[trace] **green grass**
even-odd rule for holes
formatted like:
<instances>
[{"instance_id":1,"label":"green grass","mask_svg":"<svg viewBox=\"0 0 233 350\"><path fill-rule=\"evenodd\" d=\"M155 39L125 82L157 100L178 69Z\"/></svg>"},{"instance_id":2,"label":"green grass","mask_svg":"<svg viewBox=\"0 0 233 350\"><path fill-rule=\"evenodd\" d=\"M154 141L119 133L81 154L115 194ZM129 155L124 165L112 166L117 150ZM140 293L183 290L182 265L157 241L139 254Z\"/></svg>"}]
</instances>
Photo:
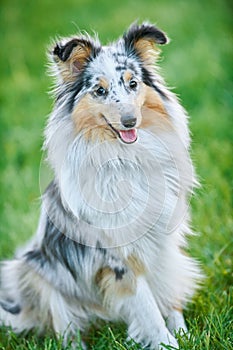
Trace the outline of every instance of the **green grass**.
<instances>
[{"instance_id":1,"label":"green grass","mask_svg":"<svg viewBox=\"0 0 233 350\"><path fill-rule=\"evenodd\" d=\"M36 228L39 212L39 169L41 156L42 132L47 115L51 109L52 102L47 95L51 81L45 74L45 49L51 38L59 34L63 35L74 34L77 28L97 31L104 42L118 37L127 26L136 19L142 20L148 19L166 31L171 39L171 43L163 49L161 64L163 74L170 86L176 86L175 90L181 97L184 105L191 116L190 125L193 136L192 153L202 185L192 202L193 228L201 234L190 239L190 254L201 262L206 278L202 288L197 294L185 313L190 332L190 339L180 339L180 350L233 350L233 231L231 192L232 149L231 144L233 126L231 120L232 106L232 35L230 3L223 0L167 0L123 1L113 2L105 0L54 1L48 0L32 1L2 0L0 6L1 46L0 65L1 79L0 102L0 141L1 147L0 168L1 172L0 231L0 258L12 257L15 247L29 238ZM57 341L48 336L40 340L32 334L25 336L17 336L9 330L1 328L0 333L0 350L16 350L32 349L61 350L61 341ZM106 325L98 330L91 330L88 340L91 349L100 350L111 349L141 349L135 345L130 346L125 343L125 328L118 325Z\"/></svg>"}]
</instances>

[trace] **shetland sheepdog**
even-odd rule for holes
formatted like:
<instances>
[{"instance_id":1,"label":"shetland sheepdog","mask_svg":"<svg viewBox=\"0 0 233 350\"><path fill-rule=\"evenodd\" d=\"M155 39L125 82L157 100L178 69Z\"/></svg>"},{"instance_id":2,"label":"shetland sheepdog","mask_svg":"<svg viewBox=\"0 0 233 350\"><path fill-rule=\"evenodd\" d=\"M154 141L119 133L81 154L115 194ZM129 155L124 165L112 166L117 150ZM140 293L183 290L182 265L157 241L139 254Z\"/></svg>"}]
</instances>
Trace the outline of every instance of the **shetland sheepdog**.
<instances>
[{"instance_id":1,"label":"shetland sheepdog","mask_svg":"<svg viewBox=\"0 0 233 350\"><path fill-rule=\"evenodd\" d=\"M118 41L103 47L98 39L85 34L57 40L49 52L51 72L55 79L54 94L55 98L54 107L46 125L44 147L49 162L54 172L54 180L50 183L42 197L41 214L36 235L13 259L1 263L0 299L0 321L17 332L34 329L42 333L51 328L56 334L63 334L65 344L79 332L86 332L89 324L99 318L108 321L124 321L127 327L128 338L150 349L163 349L166 344L178 348L175 332L187 331L182 311L197 287L200 274L198 264L183 251L186 246L186 236L192 233L189 227L189 200L196 183L195 174L189 154L190 139L186 113L175 96L166 86L159 74L156 64L159 54L158 46L168 43L167 35L152 24L146 22L140 25L133 23Z\"/></svg>"}]
</instances>

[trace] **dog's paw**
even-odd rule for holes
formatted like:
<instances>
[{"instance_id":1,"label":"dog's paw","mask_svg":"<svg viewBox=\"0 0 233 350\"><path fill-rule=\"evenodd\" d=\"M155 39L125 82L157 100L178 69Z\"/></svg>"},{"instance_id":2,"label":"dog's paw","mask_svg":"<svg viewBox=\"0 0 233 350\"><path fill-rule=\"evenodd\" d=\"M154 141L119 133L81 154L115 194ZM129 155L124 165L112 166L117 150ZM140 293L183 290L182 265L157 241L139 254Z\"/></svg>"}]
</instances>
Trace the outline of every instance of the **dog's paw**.
<instances>
[{"instance_id":1,"label":"dog's paw","mask_svg":"<svg viewBox=\"0 0 233 350\"><path fill-rule=\"evenodd\" d=\"M184 319L182 312L177 310L172 310L168 316L166 320L166 323L167 327L171 334L176 335L174 334L178 333L182 335L188 333L188 332Z\"/></svg>"},{"instance_id":2,"label":"dog's paw","mask_svg":"<svg viewBox=\"0 0 233 350\"><path fill-rule=\"evenodd\" d=\"M171 349L175 350L175 349L179 350L179 346L177 341L173 335L169 332L167 332L169 331L158 334L153 340L150 340L146 337L139 336L135 337L136 336L132 337L128 336L127 341L129 342L133 340L135 342L141 345L143 349L148 350L166 350ZM170 346L172 347L170 349L169 345Z\"/></svg>"},{"instance_id":3,"label":"dog's paw","mask_svg":"<svg viewBox=\"0 0 233 350\"><path fill-rule=\"evenodd\" d=\"M148 345L148 342L142 342L141 344L145 350L172 350L179 349L179 346L177 341L173 335L169 332L168 331L162 333L162 332L158 335L157 335L156 339L153 339Z\"/></svg>"},{"instance_id":4,"label":"dog's paw","mask_svg":"<svg viewBox=\"0 0 233 350\"><path fill-rule=\"evenodd\" d=\"M173 347L170 349L179 349L179 346L177 341L173 335L169 332L167 332L167 333L160 336L160 340L159 345L157 349L162 350L168 349L167 345Z\"/></svg>"}]
</instances>

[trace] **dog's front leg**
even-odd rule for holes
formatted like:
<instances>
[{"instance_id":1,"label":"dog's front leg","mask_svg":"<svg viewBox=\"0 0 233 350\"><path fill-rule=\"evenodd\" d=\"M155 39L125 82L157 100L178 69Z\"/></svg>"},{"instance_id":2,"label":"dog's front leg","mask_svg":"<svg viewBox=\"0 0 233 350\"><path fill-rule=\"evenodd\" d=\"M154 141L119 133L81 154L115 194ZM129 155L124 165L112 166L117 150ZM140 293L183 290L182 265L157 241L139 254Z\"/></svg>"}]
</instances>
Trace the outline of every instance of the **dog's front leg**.
<instances>
[{"instance_id":1,"label":"dog's front leg","mask_svg":"<svg viewBox=\"0 0 233 350\"><path fill-rule=\"evenodd\" d=\"M151 349L163 349L163 347L158 345L162 343L171 345L178 349L178 344L175 338L171 334L166 327L165 322L155 301L147 283L143 277L139 277L137 280L137 284L135 294L127 298L124 303L123 307L125 310L125 314L128 319L129 326L128 331L129 337L141 343Z\"/></svg>"},{"instance_id":2,"label":"dog's front leg","mask_svg":"<svg viewBox=\"0 0 233 350\"><path fill-rule=\"evenodd\" d=\"M183 333L188 334L188 332L184 319L183 314L181 309L173 308L175 309L171 310L166 318L166 323L169 330L172 334L176 334L174 333L179 332Z\"/></svg>"},{"instance_id":3,"label":"dog's front leg","mask_svg":"<svg viewBox=\"0 0 233 350\"><path fill-rule=\"evenodd\" d=\"M148 285L148 284L143 276L136 276L133 271L126 268L117 268L113 269L109 267L103 267L98 273L96 277L97 284L98 284L103 295L103 301L104 305L112 316L116 318L120 318L124 320L128 326L128 337L150 349L163 349L161 343L172 345L173 347L178 348L178 344L176 340L167 329L164 320Z\"/></svg>"}]
</instances>

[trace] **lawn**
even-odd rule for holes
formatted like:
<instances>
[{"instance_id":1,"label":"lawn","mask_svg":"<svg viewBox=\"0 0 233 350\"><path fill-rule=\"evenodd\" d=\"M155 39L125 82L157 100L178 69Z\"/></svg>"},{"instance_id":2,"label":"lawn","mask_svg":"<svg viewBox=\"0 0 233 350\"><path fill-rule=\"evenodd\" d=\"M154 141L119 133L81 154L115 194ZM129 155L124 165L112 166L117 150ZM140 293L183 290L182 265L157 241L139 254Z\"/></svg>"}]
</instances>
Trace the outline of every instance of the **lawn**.
<instances>
[{"instance_id":1,"label":"lawn","mask_svg":"<svg viewBox=\"0 0 233 350\"><path fill-rule=\"evenodd\" d=\"M199 234L190 239L190 254L198 259L206 276L203 286L185 312L190 334L190 339L180 339L180 350L233 350L233 230L231 189L232 185L232 139L233 135L232 110L233 105L232 94L232 20L230 4L227 0L149 0L139 1L75 0L58 1L44 0L2 0L0 6L0 21L1 43L0 66L1 81L0 98L0 143L1 147L0 168L1 193L0 208L0 259L12 257L15 247L26 241L36 229L40 204L39 170L41 157L42 134L46 118L51 109L52 102L47 93L52 81L46 74L46 58L45 51L52 38L60 34L64 36L75 33L78 29L96 30L103 42L117 38L131 22L137 19L141 20L148 19L166 31L171 40L170 44L163 48L161 59L162 73L168 83L180 97L183 104L190 114L190 126L192 133L192 155L202 186L192 200L193 229ZM141 349L136 345L129 346L125 342L125 328L120 325L105 325L98 330L91 330L89 338L90 349L101 350ZM9 330L1 328L0 333L0 350L18 350L31 349L56 350L61 349L61 341L55 340L48 336L44 339L39 339L33 335L17 336Z\"/></svg>"}]
</instances>

